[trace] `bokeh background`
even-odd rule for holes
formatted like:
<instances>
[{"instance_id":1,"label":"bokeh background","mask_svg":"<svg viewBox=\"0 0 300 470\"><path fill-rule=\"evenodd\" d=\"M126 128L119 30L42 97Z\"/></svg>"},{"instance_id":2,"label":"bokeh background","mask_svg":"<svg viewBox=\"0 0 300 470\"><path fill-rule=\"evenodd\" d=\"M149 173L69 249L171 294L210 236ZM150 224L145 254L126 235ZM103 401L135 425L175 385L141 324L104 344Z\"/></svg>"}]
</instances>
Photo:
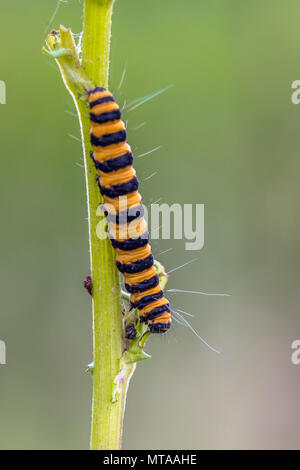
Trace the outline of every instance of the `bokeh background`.
<instances>
[{"instance_id":1,"label":"bokeh background","mask_svg":"<svg viewBox=\"0 0 300 470\"><path fill-rule=\"evenodd\" d=\"M300 7L298 0L205 1L153 0L116 0L113 22L110 89L116 90L126 63L127 71L118 99L127 102L172 84L172 89L127 115L130 142L137 155L160 145L162 149L135 162L145 204L155 201L205 204L205 247L197 253L185 251L184 241L154 241L153 247L156 254L170 248L174 249L158 257L168 271L196 256L198 261L170 275L169 288L231 293L228 298L181 294L169 296L173 305L196 315L190 322L204 338L221 351L221 356L209 351L188 329L176 324L168 335L151 338L146 348L153 358L138 366L129 391L124 433L124 449L205 449L300 448L299 418L300 366L291 365L291 342L300 338L299 298L299 235L300 107L291 103L291 83L300 78L299 29ZM92 357L91 302L80 283L89 270L86 201L79 130L72 104L53 61L41 53L46 26L56 6L56 0L17 2L1 2L0 78L7 84L7 105L0 105L1 177L1 299L0 338L7 344L7 365L0 366L0 449L70 449L89 448L91 379L85 370ZM62 23L77 33L81 32L82 2L71 0L62 4L52 28Z\"/></svg>"}]
</instances>

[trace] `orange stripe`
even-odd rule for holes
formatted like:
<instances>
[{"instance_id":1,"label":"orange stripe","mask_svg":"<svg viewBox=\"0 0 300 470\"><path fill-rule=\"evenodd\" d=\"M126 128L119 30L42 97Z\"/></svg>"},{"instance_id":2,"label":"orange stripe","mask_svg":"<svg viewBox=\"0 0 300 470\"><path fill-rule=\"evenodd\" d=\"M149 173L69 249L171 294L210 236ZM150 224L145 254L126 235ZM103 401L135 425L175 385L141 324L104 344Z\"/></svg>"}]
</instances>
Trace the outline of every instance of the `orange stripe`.
<instances>
[{"instance_id":1,"label":"orange stripe","mask_svg":"<svg viewBox=\"0 0 300 470\"><path fill-rule=\"evenodd\" d=\"M132 238L136 238L141 236L147 231L147 227L146 223L144 219L138 219L133 221L128 224L121 225L110 222L108 224L108 230L110 235L115 239L119 241L123 241Z\"/></svg>"},{"instance_id":2,"label":"orange stripe","mask_svg":"<svg viewBox=\"0 0 300 470\"><path fill-rule=\"evenodd\" d=\"M139 283L143 281L148 280L157 274L157 272L154 266L152 266L152 267L146 270L141 273L133 274L124 274L125 282L130 285L133 285Z\"/></svg>"},{"instance_id":3,"label":"orange stripe","mask_svg":"<svg viewBox=\"0 0 300 470\"><path fill-rule=\"evenodd\" d=\"M131 294L130 299L132 303L135 303L141 300L143 297L159 293L162 289L161 289L160 285L159 285L155 287L143 292Z\"/></svg>"},{"instance_id":4,"label":"orange stripe","mask_svg":"<svg viewBox=\"0 0 300 470\"><path fill-rule=\"evenodd\" d=\"M91 129L91 134L92 134L96 137L101 137L106 134L109 134L121 131L121 130L125 130L125 126L123 121L119 120L115 121L111 121L107 123L93 125Z\"/></svg>"},{"instance_id":5,"label":"orange stripe","mask_svg":"<svg viewBox=\"0 0 300 470\"><path fill-rule=\"evenodd\" d=\"M132 166L128 166L119 170L108 173L106 173L99 171L100 175L101 175L100 180L101 186L107 187L118 184L125 183L129 181L134 177L135 177L136 173L133 167Z\"/></svg>"},{"instance_id":6,"label":"orange stripe","mask_svg":"<svg viewBox=\"0 0 300 470\"><path fill-rule=\"evenodd\" d=\"M163 298L157 300L148 305L140 310L141 315L146 316L152 309L165 305L169 303L167 299L163 297Z\"/></svg>"},{"instance_id":7,"label":"orange stripe","mask_svg":"<svg viewBox=\"0 0 300 470\"><path fill-rule=\"evenodd\" d=\"M89 102L91 103L101 98L111 96L113 95L107 90L103 90L105 91L100 91L92 92L89 96Z\"/></svg>"},{"instance_id":8,"label":"orange stripe","mask_svg":"<svg viewBox=\"0 0 300 470\"><path fill-rule=\"evenodd\" d=\"M116 249L117 254L116 256L116 260L123 264L125 264L132 263L145 258L149 256L151 253L151 248L149 244L144 247L139 248L135 250L130 251L130 252L118 249Z\"/></svg>"},{"instance_id":9,"label":"orange stripe","mask_svg":"<svg viewBox=\"0 0 300 470\"><path fill-rule=\"evenodd\" d=\"M125 142L121 142L121 143L109 145L108 147L104 148L97 147L94 151L94 158L99 162L111 159L111 158L115 158L124 154L131 152L131 149L129 145Z\"/></svg>"},{"instance_id":10,"label":"orange stripe","mask_svg":"<svg viewBox=\"0 0 300 470\"><path fill-rule=\"evenodd\" d=\"M137 190L125 196L123 196L119 198L110 198L106 196L104 197L105 201L113 206L118 212L126 210L136 205L141 204L141 197Z\"/></svg>"},{"instance_id":11,"label":"orange stripe","mask_svg":"<svg viewBox=\"0 0 300 470\"><path fill-rule=\"evenodd\" d=\"M151 325L161 323L170 323L172 322L171 315L169 312L165 312L160 315L160 316L148 321L148 324Z\"/></svg>"},{"instance_id":12,"label":"orange stripe","mask_svg":"<svg viewBox=\"0 0 300 470\"><path fill-rule=\"evenodd\" d=\"M94 114L99 115L103 113L108 112L119 109L119 106L114 102L106 102L108 103L104 103L93 106L90 110L90 112ZM92 125L93 127L96 123L95 124L92 120Z\"/></svg>"}]
</instances>

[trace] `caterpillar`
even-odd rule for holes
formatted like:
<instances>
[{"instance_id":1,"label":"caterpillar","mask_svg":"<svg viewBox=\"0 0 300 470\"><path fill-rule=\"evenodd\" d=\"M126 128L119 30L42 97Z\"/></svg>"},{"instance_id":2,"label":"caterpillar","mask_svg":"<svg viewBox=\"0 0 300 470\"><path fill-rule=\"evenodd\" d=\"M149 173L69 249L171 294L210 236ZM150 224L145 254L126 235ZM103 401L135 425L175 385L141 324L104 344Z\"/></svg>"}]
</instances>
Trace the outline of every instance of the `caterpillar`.
<instances>
[{"instance_id":1,"label":"caterpillar","mask_svg":"<svg viewBox=\"0 0 300 470\"><path fill-rule=\"evenodd\" d=\"M99 189L105 201L103 207L108 223L108 232L112 245L116 252L116 263L118 270L124 275L125 288L130 294L130 308L139 310L140 320L146 323L152 333L165 333L171 326L171 310L168 302L159 284L159 278L155 266L145 219L141 196L138 191L139 183L133 165L133 157L131 149L126 140L127 136L125 125L121 118L121 111L113 96L106 88L97 87L89 92L90 119L91 123L90 138L93 150L91 154L97 171ZM132 223L134 227L134 238L132 234Z\"/></svg>"}]
</instances>

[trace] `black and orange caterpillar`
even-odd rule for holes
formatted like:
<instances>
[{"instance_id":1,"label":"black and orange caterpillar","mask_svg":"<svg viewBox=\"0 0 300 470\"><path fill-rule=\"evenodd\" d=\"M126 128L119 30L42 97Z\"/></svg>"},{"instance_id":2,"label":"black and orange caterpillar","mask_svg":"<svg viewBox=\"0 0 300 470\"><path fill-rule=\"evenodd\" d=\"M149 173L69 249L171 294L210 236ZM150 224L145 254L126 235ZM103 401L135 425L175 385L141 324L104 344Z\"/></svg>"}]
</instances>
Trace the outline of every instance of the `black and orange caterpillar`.
<instances>
[{"instance_id":1,"label":"black and orange caterpillar","mask_svg":"<svg viewBox=\"0 0 300 470\"><path fill-rule=\"evenodd\" d=\"M99 176L98 181L100 191L105 200L104 209L108 224L108 231L112 244L116 251L116 261L117 267L124 277L125 287L130 294L130 306L139 310L141 321L146 323L152 333L164 333L170 328L171 324L170 306L159 284L159 278L154 264L154 260L151 250L141 197L138 191L139 183L132 165L133 157L130 146L126 142L127 135L124 123L121 119L121 112L111 93L103 87L97 87L89 93L91 129L90 133L92 146L94 151L91 155L94 161ZM130 222L135 223L135 237L131 237Z\"/></svg>"}]
</instances>

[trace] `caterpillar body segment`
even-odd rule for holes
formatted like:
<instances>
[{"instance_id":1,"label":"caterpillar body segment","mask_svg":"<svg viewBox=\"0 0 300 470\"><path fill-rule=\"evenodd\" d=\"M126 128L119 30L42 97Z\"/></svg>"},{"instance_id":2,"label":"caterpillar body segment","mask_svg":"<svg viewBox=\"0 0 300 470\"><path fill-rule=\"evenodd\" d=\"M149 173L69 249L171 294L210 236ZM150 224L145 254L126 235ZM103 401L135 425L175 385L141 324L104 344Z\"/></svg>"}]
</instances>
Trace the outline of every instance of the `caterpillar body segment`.
<instances>
[{"instance_id":1,"label":"caterpillar body segment","mask_svg":"<svg viewBox=\"0 0 300 470\"><path fill-rule=\"evenodd\" d=\"M121 112L111 93L103 87L97 87L89 93L91 129L90 133L93 150L92 157L99 176L98 184L105 201L103 207L108 223L108 230L112 245L116 251L116 263L117 267L124 277L125 287L130 294L130 300L131 308L138 308L140 315L140 319L147 324L152 333L165 333L171 326L171 316L169 303L160 287L158 274L154 265L154 260L149 243L149 236L144 216L144 211L141 197L138 191L139 184L133 165L133 157L130 146L126 142L127 135L125 126L121 118Z\"/></svg>"}]
</instances>

